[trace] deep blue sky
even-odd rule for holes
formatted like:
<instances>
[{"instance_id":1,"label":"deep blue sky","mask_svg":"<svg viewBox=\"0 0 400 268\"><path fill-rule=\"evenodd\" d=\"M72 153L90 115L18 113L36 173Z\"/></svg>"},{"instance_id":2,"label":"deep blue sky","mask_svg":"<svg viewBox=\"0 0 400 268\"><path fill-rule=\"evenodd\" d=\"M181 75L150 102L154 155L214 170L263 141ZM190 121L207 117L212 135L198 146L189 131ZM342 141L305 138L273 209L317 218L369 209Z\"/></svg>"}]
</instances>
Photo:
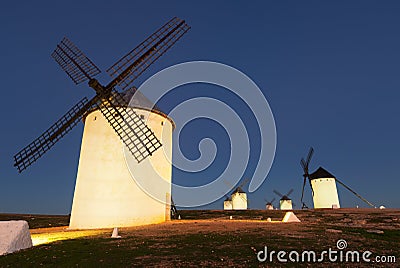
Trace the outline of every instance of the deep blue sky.
<instances>
[{"instance_id":1,"label":"deep blue sky","mask_svg":"<svg viewBox=\"0 0 400 268\"><path fill-rule=\"evenodd\" d=\"M173 16L184 18L193 29L143 75L136 85L157 71L177 63L195 60L209 60L228 64L244 72L256 82L268 100L276 120L278 142L276 157L269 176L260 189L249 196L250 208L264 208L264 198L273 199L273 188L285 193L294 187L293 200L299 205L302 172L298 161L307 153L310 144L317 150L311 166L312 171L321 165L375 204L400 208L399 187L400 142L399 107L400 93L400 4L395 1L378 2L374 1L261 1L257 3L202 1L196 4L160 1L113 1L94 1L90 4L79 1L69 1L56 4L52 1L31 2L10 2L2 4L0 11L0 69L2 89L2 129L0 143L1 169L0 212L45 213L66 214L70 212L77 168L83 124L81 124L41 159L22 174L18 174L13 165L12 156L39 135L83 96L93 97L93 91L85 85L75 86L49 55L63 36L67 36L91 58L103 71ZM206 137L215 137L220 149L217 161L225 163L224 149L228 148L223 130L214 122L200 121L186 127L181 137L183 149L189 158L196 158L198 154L196 141ZM216 87L201 85L193 85L176 89L159 104L167 111L182 100L195 96L212 96L230 102L244 114L250 129L254 128L250 111L224 91ZM221 166L217 165L202 174L185 174L174 170L173 181L187 185L201 183L219 172ZM342 207L350 207L363 204L339 185ZM257 155L253 155L245 176L252 176ZM252 141L255 149L259 141L254 129ZM311 193L307 187L306 201L311 206ZM221 201L206 208L222 208ZM99 78L105 83L107 76L103 73Z\"/></svg>"}]
</instances>

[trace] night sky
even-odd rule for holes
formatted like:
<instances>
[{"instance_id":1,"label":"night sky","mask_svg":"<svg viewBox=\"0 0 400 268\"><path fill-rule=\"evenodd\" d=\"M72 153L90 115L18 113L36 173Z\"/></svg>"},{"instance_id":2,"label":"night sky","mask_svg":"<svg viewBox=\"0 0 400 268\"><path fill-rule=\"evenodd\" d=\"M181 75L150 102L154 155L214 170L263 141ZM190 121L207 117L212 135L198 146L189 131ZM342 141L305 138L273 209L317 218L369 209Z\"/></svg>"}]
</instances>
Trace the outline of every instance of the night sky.
<instances>
[{"instance_id":1,"label":"night sky","mask_svg":"<svg viewBox=\"0 0 400 268\"><path fill-rule=\"evenodd\" d=\"M310 168L312 172L322 166L377 206L400 207L399 189L400 143L399 105L400 95L400 3L393 1L378 2L374 1L261 1L257 3L202 1L196 4L170 1L93 1L89 4L81 1L65 1L61 3L41 1L8 2L0 7L0 65L2 100L2 127L0 143L0 212L66 214L70 212L78 164L81 138L83 127L82 122L42 158L20 175L13 166L13 155L38 136L84 96L91 98L95 92L85 84L76 87L50 56L57 43L66 35L104 72L97 78L104 83L109 81L105 70L172 17L177 16L185 20L192 28L176 45L146 71L134 84L138 86L153 74L171 65L188 61L203 60L220 62L232 66L249 76L260 88L268 101L274 115L277 133L277 146L275 159L268 177L259 189L248 196L250 209L265 208L264 198L272 200L274 188L284 194L293 188L292 199L299 209L302 180L300 159L306 155L310 145L316 149ZM230 145L223 127L209 120L196 120L185 126L179 138L183 152L190 160L199 157L198 143L205 138L213 138L219 150L214 164L202 173L194 174L173 170L173 182L183 185L199 185L218 176L226 163ZM252 177L258 158L259 133L250 109L222 88L203 84L193 84L178 88L163 98L158 105L167 112L184 100L201 96L212 97L223 101L235 109L245 123L250 134L251 156L244 177ZM341 207L365 206L362 202L338 184ZM203 208L222 209L222 199ZM307 186L305 202L311 207L311 191Z\"/></svg>"}]
</instances>

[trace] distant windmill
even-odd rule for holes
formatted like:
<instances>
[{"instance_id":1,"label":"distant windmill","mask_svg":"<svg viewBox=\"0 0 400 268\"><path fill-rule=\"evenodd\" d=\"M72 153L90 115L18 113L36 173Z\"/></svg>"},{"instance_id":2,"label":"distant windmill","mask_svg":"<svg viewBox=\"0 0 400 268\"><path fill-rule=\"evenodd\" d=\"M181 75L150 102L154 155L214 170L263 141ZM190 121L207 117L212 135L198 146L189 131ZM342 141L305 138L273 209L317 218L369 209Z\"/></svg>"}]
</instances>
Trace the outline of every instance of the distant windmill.
<instances>
[{"instance_id":1,"label":"distant windmill","mask_svg":"<svg viewBox=\"0 0 400 268\"><path fill-rule=\"evenodd\" d=\"M374 205L340 181L333 175L323 168L319 167L313 174L309 174L309 164L313 154L314 150L311 146L307 158L307 160L301 159L301 165L304 171L303 178L303 182L301 200L303 208L307 206L303 203L304 189L307 178L309 181L312 192L314 205L314 208L340 208L339 198L337 192L336 181L343 186L348 190L370 206L375 207Z\"/></svg>"},{"instance_id":2,"label":"distant windmill","mask_svg":"<svg viewBox=\"0 0 400 268\"><path fill-rule=\"evenodd\" d=\"M232 204L232 200L231 196L225 195L226 199L225 199L223 204L224 206L224 210L232 210L233 208Z\"/></svg>"},{"instance_id":3,"label":"distant windmill","mask_svg":"<svg viewBox=\"0 0 400 268\"><path fill-rule=\"evenodd\" d=\"M249 178L247 178L238 186L232 194L231 196L232 200L232 206L234 210L244 210L248 208L248 204L247 195L245 191L241 188L249 181Z\"/></svg>"},{"instance_id":4,"label":"distant windmill","mask_svg":"<svg viewBox=\"0 0 400 268\"><path fill-rule=\"evenodd\" d=\"M283 210L292 210L293 208L293 206L295 206L291 199L290 197L289 199L290 194L294 191L293 190L292 188L288 193L284 195L277 191L278 190L273 190L274 193L280 197L280 209Z\"/></svg>"},{"instance_id":5,"label":"distant windmill","mask_svg":"<svg viewBox=\"0 0 400 268\"><path fill-rule=\"evenodd\" d=\"M174 126L173 120L156 107L132 85L135 80L187 32L190 28L184 20L174 17L144 41L109 68L106 72L113 78L108 84L103 85L93 77L100 73L100 69L69 40L65 38L58 44L52 55L55 60L76 84L88 81L88 86L95 90L96 94L90 101L85 97L39 137L14 156L15 165L20 173L37 160L52 147L81 120L85 122L70 222L70 227L75 229L119 227L161 222L170 218L170 213L165 204L171 204L171 179L172 133ZM136 177L148 179L151 174L159 173L151 176L160 176L170 184L161 187L157 184L157 190L165 196L165 203L161 203L147 195L134 181L126 162L132 163ZM124 155L124 147L131 153L133 161ZM152 165L141 164L147 158ZM157 150L164 145L164 151ZM124 91L117 91L117 87Z\"/></svg>"},{"instance_id":6,"label":"distant windmill","mask_svg":"<svg viewBox=\"0 0 400 268\"><path fill-rule=\"evenodd\" d=\"M233 191L230 197L230 200L232 204L232 209L235 210L243 210L248 208L248 204L247 195L245 191L241 188L251 179L247 178ZM225 206L225 201L228 208L229 206L229 196L224 202L224 208ZM229 187L233 187L226 181L223 182L228 185Z\"/></svg>"},{"instance_id":7,"label":"distant windmill","mask_svg":"<svg viewBox=\"0 0 400 268\"><path fill-rule=\"evenodd\" d=\"M266 210L272 210L274 209L273 202L274 202L276 198L274 198L270 201L269 201L266 199L264 199L266 203Z\"/></svg>"}]
</instances>

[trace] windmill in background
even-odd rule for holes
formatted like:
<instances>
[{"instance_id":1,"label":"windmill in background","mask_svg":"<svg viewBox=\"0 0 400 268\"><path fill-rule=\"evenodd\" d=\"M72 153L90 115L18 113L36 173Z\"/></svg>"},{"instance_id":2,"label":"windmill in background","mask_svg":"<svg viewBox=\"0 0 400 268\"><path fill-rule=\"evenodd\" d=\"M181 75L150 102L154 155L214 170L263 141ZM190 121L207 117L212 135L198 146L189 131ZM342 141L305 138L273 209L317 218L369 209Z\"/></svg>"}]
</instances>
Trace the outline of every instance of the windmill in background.
<instances>
[{"instance_id":1,"label":"windmill in background","mask_svg":"<svg viewBox=\"0 0 400 268\"><path fill-rule=\"evenodd\" d=\"M235 210L246 210L248 207L248 201L246 192L243 190L243 186L248 183L249 179L250 178L246 178L235 190L232 194L231 196L232 200L232 208Z\"/></svg>"},{"instance_id":2,"label":"windmill in background","mask_svg":"<svg viewBox=\"0 0 400 268\"><path fill-rule=\"evenodd\" d=\"M275 200L275 198L274 198L270 201L269 201L266 199L264 199L266 203L266 210L273 210L274 208L273 203Z\"/></svg>"},{"instance_id":3,"label":"windmill in background","mask_svg":"<svg viewBox=\"0 0 400 268\"><path fill-rule=\"evenodd\" d=\"M71 215L70 228L94 228L119 227L161 222L170 218L171 190L171 175L172 169L170 161L172 154L172 132L174 125L173 120L155 106L131 84L153 63L183 36L190 28L184 20L174 17L144 41L109 68L106 72L113 78L108 84L104 85L94 78L101 70L69 40L65 37L58 45L51 55L76 85L88 80L88 85L97 93L90 101L85 97L40 136L14 156L14 164L20 173L36 161L51 148L81 120L85 123L80 155L77 178ZM165 194L166 205L156 201L142 191L135 183L125 161L132 161L123 154L124 146L131 153L136 176L145 177L152 173L140 163L148 158L152 168L169 183L168 187L159 190ZM163 152L157 149L164 145ZM133 107L130 101L133 96ZM122 91L116 91L118 86Z\"/></svg>"},{"instance_id":4,"label":"windmill in background","mask_svg":"<svg viewBox=\"0 0 400 268\"><path fill-rule=\"evenodd\" d=\"M223 204L224 206L224 210L232 210L233 208L232 201L232 197L227 195L225 195L226 199L225 199Z\"/></svg>"},{"instance_id":5,"label":"windmill in background","mask_svg":"<svg viewBox=\"0 0 400 268\"><path fill-rule=\"evenodd\" d=\"M230 197L229 199L229 197L225 195L227 198L224 202L224 210L225 208L225 204L228 210L230 206L230 201L232 205L232 210L244 210L248 208L248 201L246 192L243 189L244 185L248 183L250 179L251 178L246 178L232 193ZM233 187L228 182L224 181L229 187Z\"/></svg>"},{"instance_id":6,"label":"windmill in background","mask_svg":"<svg viewBox=\"0 0 400 268\"><path fill-rule=\"evenodd\" d=\"M273 190L274 193L280 197L280 210L292 210L293 208L293 206L295 206L291 199L289 197L293 191L293 189L290 189L288 193L284 195L277 191L278 190Z\"/></svg>"},{"instance_id":7,"label":"windmill in background","mask_svg":"<svg viewBox=\"0 0 400 268\"><path fill-rule=\"evenodd\" d=\"M301 200L303 207L306 207L303 201L304 191L306 181L308 178L311 187L314 205L314 208L340 208L340 206L336 183L337 182L343 186L348 190L359 198L364 202L370 206L375 207L373 204L354 191L342 182L329 172L320 166L315 172L309 174L309 164L315 149L311 147L307 156L307 160L301 159L301 165L304 171L303 178L303 182Z\"/></svg>"}]
</instances>

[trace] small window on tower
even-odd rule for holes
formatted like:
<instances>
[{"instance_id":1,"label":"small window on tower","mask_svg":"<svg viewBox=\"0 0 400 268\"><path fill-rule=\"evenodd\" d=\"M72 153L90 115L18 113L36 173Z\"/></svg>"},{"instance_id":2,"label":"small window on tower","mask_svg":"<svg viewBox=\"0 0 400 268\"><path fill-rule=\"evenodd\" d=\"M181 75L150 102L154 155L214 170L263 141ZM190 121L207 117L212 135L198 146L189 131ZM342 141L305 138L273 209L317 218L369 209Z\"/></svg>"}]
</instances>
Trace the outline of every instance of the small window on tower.
<instances>
[{"instance_id":1,"label":"small window on tower","mask_svg":"<svg viewBox=\"0 0 400 268\"><path fill-rule=\"evenodd\" d=\"M164 122L162 120L161 124L163 127Z\"/></svg>"},{"instance_id":2,"label":"small window on tower","mask_svg":"<svg viewBox=\"0 0 400 268\"><path fill-rule=\"evenodd\" d=\"M144 119L144 115L140 115L140 117L143 121Z\"/></svg>"},{"instance_id":3,"label":"small window on tower","mask_svg":"<svg viewBox=\"0 0 400 268\"><path fill-rule=\"evenodd\" d=\"M95 116L93 121L96 121L97 117Z\"/></svg>"}]
</instances>

